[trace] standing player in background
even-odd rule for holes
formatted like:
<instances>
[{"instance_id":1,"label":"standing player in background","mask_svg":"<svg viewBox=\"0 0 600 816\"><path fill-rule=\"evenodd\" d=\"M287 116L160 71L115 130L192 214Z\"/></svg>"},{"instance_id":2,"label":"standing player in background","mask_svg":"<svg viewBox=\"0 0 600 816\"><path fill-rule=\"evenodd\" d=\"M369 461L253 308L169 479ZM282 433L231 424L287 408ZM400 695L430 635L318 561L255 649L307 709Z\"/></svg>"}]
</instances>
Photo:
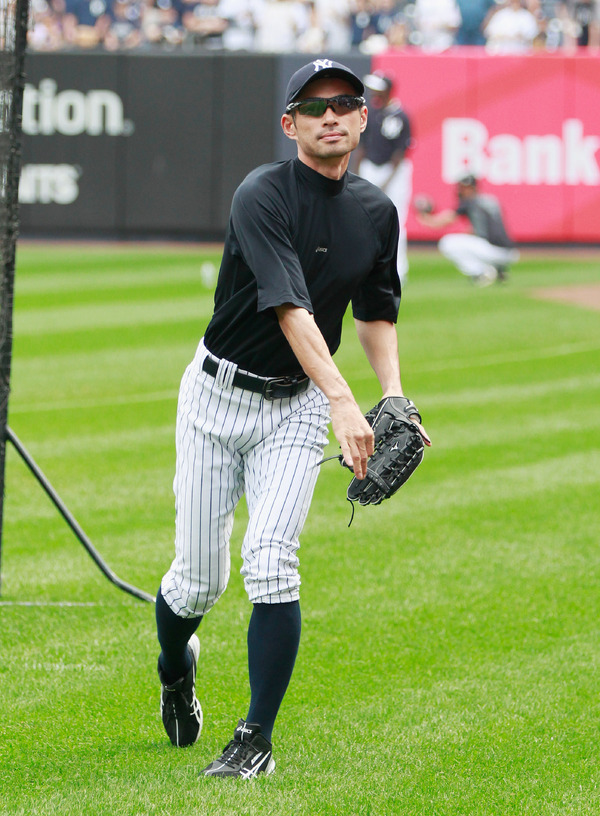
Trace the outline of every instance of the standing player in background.
<instances>
[{"instance_id":1,"label":"standing player in background","mask_svg":"<svg viewBox=\"0 0 600 816\"><path fill-rule=\"evenodd\" d=\"M439 250L447 258L465 275L478 285L486 286L498 281L506 280L509 265L517 261L519 254L506 230L499 201L495 196L479 193L476 179L473 175L466 175L457 184L458 203L455 209L448 209L438 212L432 212L432 203L424 196L416 196L414 203L417 218L423 225L436 229L443 228L452 224L463 215L469 219L473 230L472 234L453 233L444 235L438 243Z\"/></svg>"},{"instance_id":2,"label":"standing player in background","mask_svg":"<svg viewBox=\"0 0 600 816\"><path fill-rule=\"evenodd\" d=\"M196 628L227 587L230 570L229 544L235 507L245 492L249 519L242 549L244 583L253 608L247 634L250 704L222 755L201 772L207 776L250 778L274 770L271 739L276 717L292 674L300 638L298 540L309 508L330 420L345 461L361 479L373 449L373 433L331 356L340 343L343 317L351 301L358 336L385 396L402 395L395 324L401 295L396 266L398 224L395 206L375 186L347 171L349 159L367 122L362 83L346 66L321 58L299 69L289 81L281 124L286 135L297 143L298 158L261 166L247 176L234 195L216 292L213 316L181 383L177 417L176 510L175 559L162 581L156 604L162 720L170 740L177 746L193 745L200 733L203 715L195 691L199 646ZM431 443L419 424L426 445Z\"/></svg>"},{"instance_id":3,"label":"standing player in background","mask_svg":"<svg viewBox=\"0 0 600 816\"><path fill-rule=\"evenodd\" d=\"M376 185L391 198L397 209L400 229L397 266L400 279L403 284L408 274L407 239L406 224L412 193L413 164L407 153L412 142L410 120L398 99L392 97L393 79L380 71L364 76L363 83L370 92L369 122L356 152L355 161L359 175Z\"/></svg>"}]
</instances>

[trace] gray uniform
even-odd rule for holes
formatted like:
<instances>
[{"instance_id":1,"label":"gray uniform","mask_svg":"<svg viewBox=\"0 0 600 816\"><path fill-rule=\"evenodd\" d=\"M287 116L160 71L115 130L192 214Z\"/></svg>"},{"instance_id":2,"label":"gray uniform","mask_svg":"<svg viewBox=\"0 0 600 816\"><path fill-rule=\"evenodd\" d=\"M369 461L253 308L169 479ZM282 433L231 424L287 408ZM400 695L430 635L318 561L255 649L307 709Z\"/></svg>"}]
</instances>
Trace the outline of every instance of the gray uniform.
<instances>
[{"instance_id":1,"label":"gray uniform","mask_svg":"<svg viewBox=\"0 0 600 816\"><path fill-rule=\"evenodd\" d=\"M456 266L459 271L481 285L493 283L499 276L503 276L507 267L518 259L519 254L509 236L505 227L499 202L494 196L487 194L477 194L476 196L462 199L457 207L456 213L467 217L472 225L473 234L452 233L445 235L441 238L438 245L440 252Z\"/></svg>"}]
</instances>

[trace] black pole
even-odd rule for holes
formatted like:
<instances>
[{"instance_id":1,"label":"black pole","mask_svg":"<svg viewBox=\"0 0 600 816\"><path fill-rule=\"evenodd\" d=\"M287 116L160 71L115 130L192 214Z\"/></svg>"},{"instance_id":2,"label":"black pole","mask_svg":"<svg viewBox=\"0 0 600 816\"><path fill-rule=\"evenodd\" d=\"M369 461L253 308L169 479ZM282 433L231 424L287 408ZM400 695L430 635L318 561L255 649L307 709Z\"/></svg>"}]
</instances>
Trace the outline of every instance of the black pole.
<instances>
[{"instance_id":1,"label":"black pole","mask_svg":"<svg viewBox=\"0 0 600 816\"><path fill-rule=\"evenodd\" d=\"M139 599L152 603L156 600L153 596L121 580L109 567L92 544L90 540L54 489L45 476L11 428L7 424L5 433L7 440L11 442L21 457L86 550L105 576L119 588Z\"/></svg>"},{"instance_id":2,"label":"black pole","mask_svg":"<svg viewBox=\"0 0 600 816\"><path fill-rule=\"evenodd\" d=\"M110 569L8 424L8 408L10 389L13 331L13 308L16 246L19 229L19 209L18 192L21 168L22 107L24 84L24 69L29 13L29 0L16 0L16 4L5 3L0 12L0 75L2 79L0 90L0 151L2 162L0 169L0 245L2 257L0 272L0 592L1 587L2 532L3 526L6 442L10 441L94 561L106 577L119 588L140 599L151 603L155 600L153 596L123 581Z\"/></svg>"},{"instance_id":3,"label":"black pole","mask_svg":"<svg viewBox=\"0 0 600 816\"><path fill-rule=\"evenodd\" d=\"M0 272L0 531L0 591L1 583L2 530L5 475L5 430L8 420L8 406L10 387L13 329L12 321L16 246L19 228L19 211L18 192L21 168L21 153L22 109L24 82L24 68L29 12L29 0L16 0L15 4L5 3L2 12L2 37L0 43L0 53L2 80L0 111L0 132L2 136L2 163L0 183L0 208L2 212L2 234L0 238L2 253L2 268Z\"/></svg>"}]
</instances>

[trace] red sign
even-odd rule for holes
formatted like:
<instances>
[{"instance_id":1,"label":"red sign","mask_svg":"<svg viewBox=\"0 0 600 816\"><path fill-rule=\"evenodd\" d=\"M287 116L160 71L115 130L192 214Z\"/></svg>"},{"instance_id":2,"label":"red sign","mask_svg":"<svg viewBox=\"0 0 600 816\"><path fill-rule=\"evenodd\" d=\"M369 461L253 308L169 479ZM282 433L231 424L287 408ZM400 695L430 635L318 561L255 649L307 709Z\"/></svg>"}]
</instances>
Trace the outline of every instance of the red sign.
<instances>
[{"instance_id":1,"label":"red sign","mask_svg":"<svg viewBox=\"0 0 600 816\"><path fill-rule=\"evenodd\" d=\"M394 94L401 100L410 118L415 137L413 191L432 195L438 209L455 206L455 180L470 172L479 177L481 191L493 193L501 202L509 232L517 242L600 242L600 59L581 49L574 55L541 53L524 56L491 56L482 48L468 47L437 55L414 52L388 52L373 58L373 68L384 70L395 78ZM407 222L409 239L432 240L436 234L418 224L412 211Z\"/></svg>"}]
</instances>

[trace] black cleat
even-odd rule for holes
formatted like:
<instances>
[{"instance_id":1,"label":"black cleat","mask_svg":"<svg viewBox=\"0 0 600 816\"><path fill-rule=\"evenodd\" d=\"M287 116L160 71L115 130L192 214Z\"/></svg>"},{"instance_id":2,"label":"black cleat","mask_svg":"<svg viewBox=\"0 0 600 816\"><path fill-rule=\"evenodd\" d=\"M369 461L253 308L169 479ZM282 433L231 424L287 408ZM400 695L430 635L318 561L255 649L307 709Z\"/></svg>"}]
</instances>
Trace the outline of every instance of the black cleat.
<instances>
[{"instance_id":1,"label":"black cleat","mask_svg":"<svg viewBox=\"0 0 600 816\"><path fill-rule=\"evenodd\" d=\"M259 725L240 720L234 732L234 739L224 748L223 753L219 758L202 770L201 775L221 777L241 777L247 779L251 779L262 773L269 775L275 770L275 762L272 756L272 745L261 734Z\"/></svg>"},{"instance_id":2,"label":"black cleat","mask_svg":"<svg viewBox=\"0 0 600 816\"><path fill-rule=\"evenodd\" d=\"M189 641L188 646L192 659L192 666L186 675L170 685L166 683L159 661L158 673L162 684L161 695L161 710L162 720L167 734L173 745L180 747L189 746L196 742L201 732L203 719L202 709L195 693L196 668L199 654L200 644L197 636L193 634Z\"/></svg>"}]
</instances>

